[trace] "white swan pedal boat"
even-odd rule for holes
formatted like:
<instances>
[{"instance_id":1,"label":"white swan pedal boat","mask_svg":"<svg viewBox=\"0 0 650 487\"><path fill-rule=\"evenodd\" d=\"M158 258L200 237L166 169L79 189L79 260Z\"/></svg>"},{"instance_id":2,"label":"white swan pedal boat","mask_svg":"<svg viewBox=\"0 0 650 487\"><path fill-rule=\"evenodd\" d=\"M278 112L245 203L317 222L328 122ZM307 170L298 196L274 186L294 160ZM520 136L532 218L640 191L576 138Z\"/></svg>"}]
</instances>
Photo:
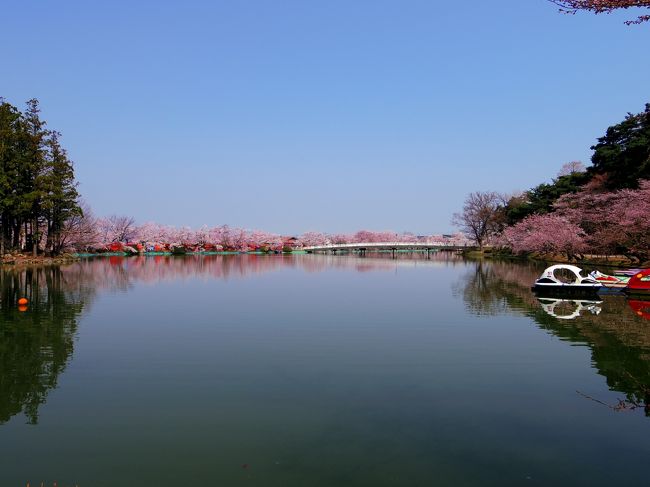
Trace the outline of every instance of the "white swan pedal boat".
<instances>
[{"instance_id":1,"label":"white swan pedal boat","mask_svg":"<svg viewBox=\"0 0 650 487\"><path fill-rule=\"evenodd\" d=\"M602 283L597 281L594 277L587 275L582 275L582 269L576 266L563 264L559 264L547 268L535 282L532 289L537 293L542 294L581 295L595 294L603 287Z\"/></svg>"}]
</instances>

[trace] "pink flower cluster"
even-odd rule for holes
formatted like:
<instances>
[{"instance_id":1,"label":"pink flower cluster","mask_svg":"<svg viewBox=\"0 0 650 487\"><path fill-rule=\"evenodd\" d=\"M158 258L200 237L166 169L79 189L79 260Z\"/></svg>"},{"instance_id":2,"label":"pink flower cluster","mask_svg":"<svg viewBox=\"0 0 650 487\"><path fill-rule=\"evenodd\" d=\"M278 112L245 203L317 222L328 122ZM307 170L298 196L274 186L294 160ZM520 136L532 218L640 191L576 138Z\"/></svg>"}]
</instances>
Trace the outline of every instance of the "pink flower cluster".
<instances>
[{"instance_id":1,"label":"pink flower cluster","mask_svg":"<svg viewBox=\"0 0 650 487\"><path fill-rule=\"evenodd\" d=\"M607 192L587 186L582 191L562 196L555 204L553 213L538 215L532 215L503 232L502 241L516 252L548 252L565 253L570 256L588 251L605 255L622 254L642 260L650 258L650 180L641 180L638 189L625 189L613 192Z\"/></svg>"},{"instance_id":2,"label":"pink flower cluster","mask_svg":"<svg viewBox=\"0 0 650 487\"><path fill-rule=\"evenodd\" d=\"M337 243L378 242L437 242L444 241L454 245L468 244L463 234L418 236L409 233L377 232L364 230L351 234L330 234L318 232L307 232L298 236L289 236L257 230L248 230L225 225L212 227L204 226L196 230L186 227L176 227L157 224L151 222L136 226L133 218L112 216L108 218L101 218L93 221L93 238L84 242L71 240L69 245L76 250L87 249L95 250L120 249L125 245L131 245L146 250L168 250L173 247L180 246L193 250L236 251L242 252L251 251L280 251L287 248L298 249L305 247Z\"/></svg>"}]
</instances>

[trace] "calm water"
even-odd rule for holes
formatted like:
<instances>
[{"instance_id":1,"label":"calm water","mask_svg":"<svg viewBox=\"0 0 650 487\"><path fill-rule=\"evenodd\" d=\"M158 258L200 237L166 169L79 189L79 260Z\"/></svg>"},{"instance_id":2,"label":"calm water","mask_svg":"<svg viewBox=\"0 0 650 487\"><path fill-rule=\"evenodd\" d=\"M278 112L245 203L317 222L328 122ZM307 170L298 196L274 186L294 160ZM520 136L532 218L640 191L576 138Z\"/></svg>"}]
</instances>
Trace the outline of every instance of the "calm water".
<instances>
[{"instance_id":1,"label":"calm water","mask_svg":"<svg viewBox=\"0 0 650 487\"><path fill-rule=\"evenodd\" d=\"M0 486L57 481L60 486L312 486L546 486L647 485L647 462L650 457L650 411L643 408L650 399L650 323L647 305L612 296L598 303L539 302L528 290L540 268L518 264L464 262L457 257L439 254L429 261L419 256L320 256L316 255L99 258L61 267L3 271L0 275ZM27 312L16 309L17 297L27 294L32 302Z\"/></svg>"}]
</instances>

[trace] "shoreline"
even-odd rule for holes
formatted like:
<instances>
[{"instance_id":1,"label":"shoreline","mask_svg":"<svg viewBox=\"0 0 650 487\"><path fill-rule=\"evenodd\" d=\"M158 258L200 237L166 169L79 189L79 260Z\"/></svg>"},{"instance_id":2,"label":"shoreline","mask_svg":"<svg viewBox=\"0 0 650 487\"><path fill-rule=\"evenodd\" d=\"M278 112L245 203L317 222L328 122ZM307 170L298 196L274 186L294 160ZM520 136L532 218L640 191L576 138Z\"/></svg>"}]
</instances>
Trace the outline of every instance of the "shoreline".
<instances>
[{"instance_id":1,"label":"shoreline","mask_svg":"<svg viewBox=\"0 0 650 487\"><path fill-rule=\"evenodd\" d=\"M104 257L148 257L163 256L170 257L203 255L201 256L222 255L308 255L306 251L299 250L288 252L256 252L214 251L188 252L181 254L175 254L171 252L144 252L135 254L124 252L83 253L70 253L57 256L32 256L24 254L6 254L0 258L0 267L13 267L25 265L58 265L70 263L85 259ZM573 265L632 268L643 268L650 267L650 262L634 262L623 256L606 256L587 255L584 259L570 260L564 256L555 254L538 254L516 255L508 253L496 252L487 249L482 251L474 250L462 253L464 257L471 260L478 260L483 259L494 260L543 263L548 264L575 264Z\"/></svg>"},{"instance_id":2,"label":"shoreline","mask_svg":"<svg viewBox=\"0 0 650 487\"><path fill-rule=\"evenodd\" d=\"M217 255L274 255L307 254L303 251L297 250L290 252L239 252L235 251L205 252L188 252L181 254L175 254L172 252L145 252L136 254L124 252L84 253L64 254L57 256L31 256L24 254L6 254L0 258L0 267L5 266L36 265L56 265L70 263L85 259L104 257L141 257L170 256Z\"/></svg>"},{"instance_id":3,"label":"shoreline","mask_svg":"<svg viewBox=\"0 0 650 487\"><path fill-rule=\"evenodd\" d=\"M0 260L0 266L38 265L56 265L73 262L79 260L79 258L72 254L63 254L59 256L30 256L23 254L4 254Z\"/></svg>"},{"instance_id":4,"label":"shoreline","mask_svg":"<svg viewBox=\"0 0 650 487\"><path fill-rule=\"evenodd\" d=\"M616 267L631 268L645 268L650 267L650 261L640 262L635 262L621 255L617 256L603 256L586 254L583 259L576 259L572 260L563 255L553 254L534 254L518 255L507 253L487 251L482 252L478 251L469 252L464 255L471 259L482 259L528 262L532 262L550 264L567 264L589 266L598 266L614 268Z\"/></svg>"}]
</instances>

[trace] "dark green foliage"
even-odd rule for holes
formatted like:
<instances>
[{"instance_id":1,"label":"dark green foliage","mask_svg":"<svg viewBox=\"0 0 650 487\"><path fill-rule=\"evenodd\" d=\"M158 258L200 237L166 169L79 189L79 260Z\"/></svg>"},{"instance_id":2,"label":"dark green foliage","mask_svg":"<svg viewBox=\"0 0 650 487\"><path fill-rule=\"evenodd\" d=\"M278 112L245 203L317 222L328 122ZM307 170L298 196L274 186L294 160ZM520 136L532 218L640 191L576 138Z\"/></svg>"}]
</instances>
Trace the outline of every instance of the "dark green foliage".
<instances>
[{"instance_id":1,"label":"dark green foliage","mask_svg":"<svg viewBox=\"0 0 650 487\"><path fill-rule=\"evenodd\" d=\"M580 172L576 172L567 175L559 176L550 184L543 183L530 190L524 196L511 198L506 205L506 214L508 224L513 224L534 213L540 214L552 212L553 208L553 204L564 194L577 192L581 187L589 181L590 177L588 173Z\"/></svg>"},{"instance_id":2,"label":"dark green foliage","mask_svg":"<svg viewBox=\"0 0 650 487\"><path fill-rule=\"evenodd\" d=\"M72 164L68 160L66 152L59 144L59 136L58 132L52 132L48 142L50 169L43 174L42 184L43 192L42 210L47 224L47 241L46 248L52 249L53 253L59 253L61 249L61 232L66 221L71 217L82 213L78 204L78 197Z\"/></svg>"},{"instance_id":3,"label":"dark green foliage","mask_svg":"<svg viewBox=\"0 0 650 487\"><path fill-rule=\"evenodd\" d=\"M0 425L9 421L11 417L22 412L30 424L38 424L38 409L46 401L48 392L56 388L58 379L72 355L78 316L84 308L84 303L91 291L85 289L78 292L76 282L68 282L65 275L59 267L37 267L19 271L0 271ZM19 297L27 297L29 301L29 312L21 313L15 305Z\"/></svg>"},{"instance_id":4,"label":"dark green foliage","mask_svg":"<svg viewBox=\"0 0 650 487\"><path fill-rule=\"evenodd\" d=\"M598 143L591 148L595 151L592 157L592 167L588 170L591 175L599 174L606 175L605 186L610 191L625 188L638 188L638 179L650 179L650 103L645 105L645 110L638 114L628 114L623 122L608 128L605 135L598 139Z\"/></svg>"},{"instance_id":5,"label":"dark green foliage","mask_svg":"<svg viewBox=\"0 0 650 487\"><path fill-rule=\"evenodd\" d=\"M67 219L80 212L73 166L59 142L60 133L45 129L45 122L41 120L38 101L34 99L28 101L24 114L15 107L0 98L0 254L9 249L32 251L35 256L40 249L53 254L61 251L61 232Z\"/></svg>"},{"instance_id":6,"label":"dark green foliage","mask_svg":"<svg viewBox=\"0 0 650 487\"><path fill-rule=\"evenodd\" d=\"M180 245L176 245L171 247L171 252L174 255L183 255L187 254L187 250L184 246Z\"/></svg>"},{"instance_id":7,"label":"dark green foliage","mask_svg":"<svg viewBox=\"0 0 650 487\"><path fill-rule=\"evenodd\" d=\"M559 176L549 184L543 183L528 191L523 195L511 198L506 205L506 220L509 225L515 224L532 214L552 213L554 204L562 195L579 191L586 184L591 182L594 189L607 190L611 191L626 188L638 188L639 179L650 179L650 104L646 104L645 111L638 114L628 114L624 121L607 129L605 136L598 139L598 143L590 148L595 151L592 157L592 166L585 172L574 172Z\"/></svg>"}]
</instances>

